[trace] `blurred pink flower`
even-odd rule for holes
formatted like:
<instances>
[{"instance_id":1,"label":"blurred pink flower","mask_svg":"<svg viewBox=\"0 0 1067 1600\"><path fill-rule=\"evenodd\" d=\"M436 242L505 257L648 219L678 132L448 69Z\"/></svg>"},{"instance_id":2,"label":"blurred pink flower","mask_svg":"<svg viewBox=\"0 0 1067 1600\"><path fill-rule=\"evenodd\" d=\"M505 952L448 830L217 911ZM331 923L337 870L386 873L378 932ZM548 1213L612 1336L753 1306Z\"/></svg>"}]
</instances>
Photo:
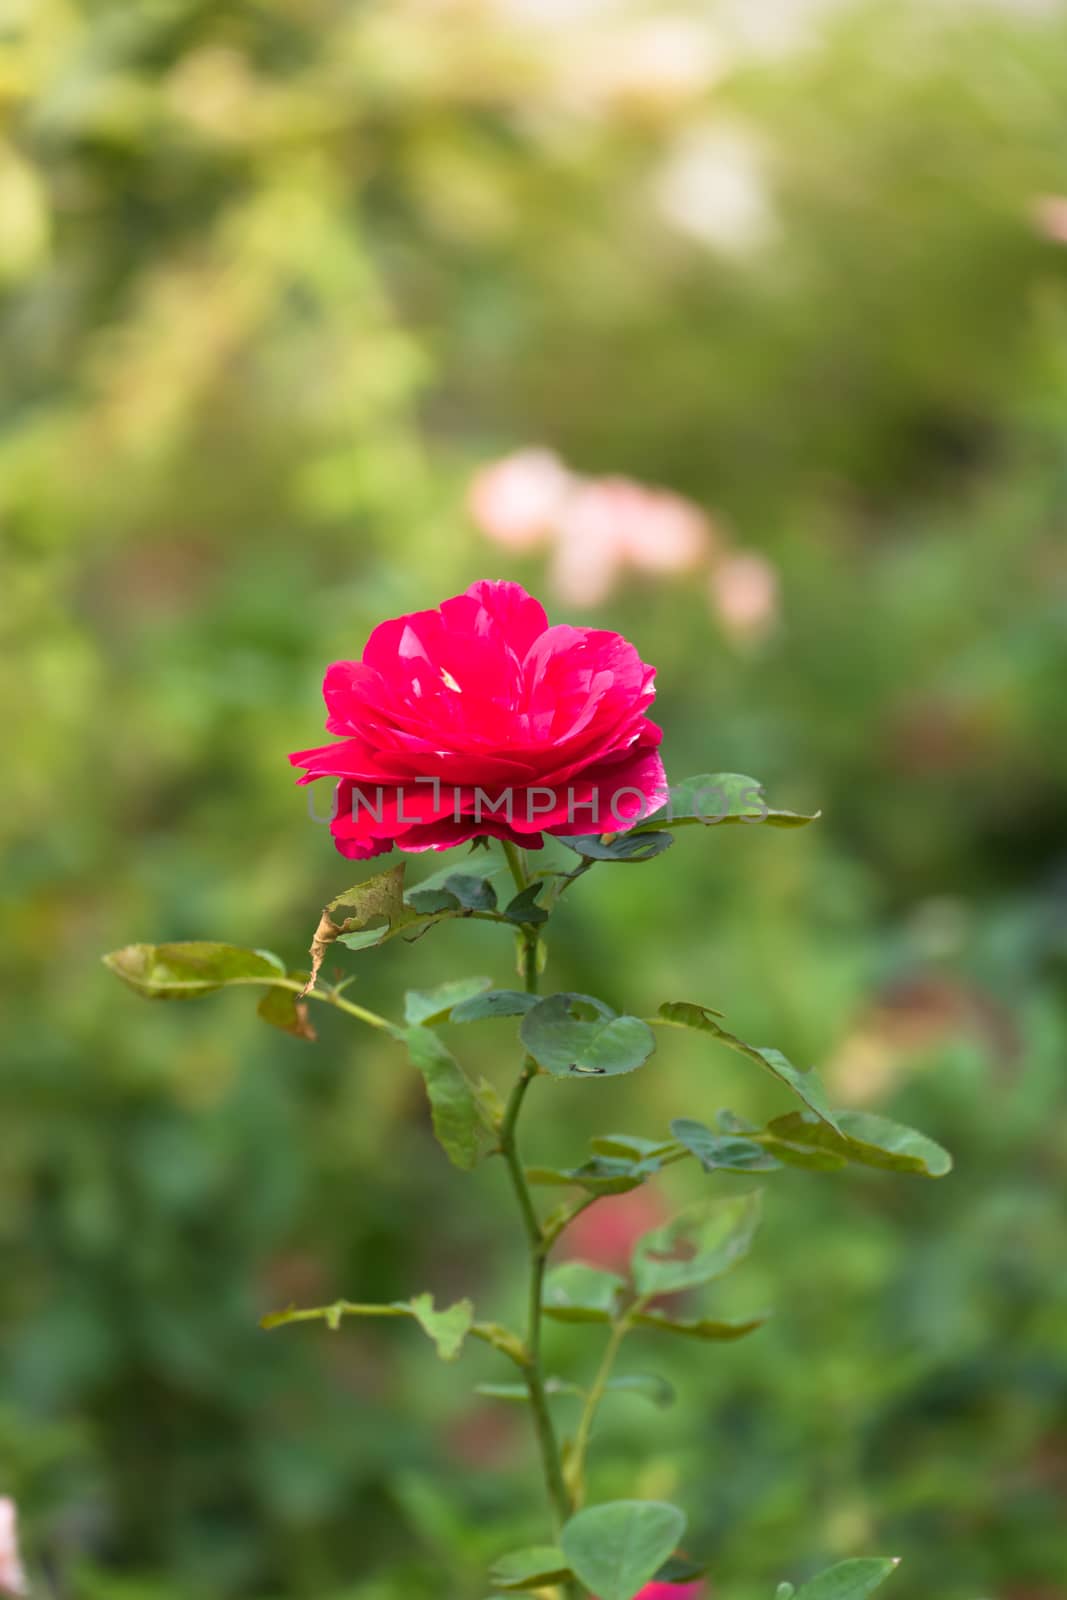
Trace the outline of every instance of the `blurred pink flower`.
<instances>
[{"instance_id":1,"label":"blurred pink flower","mask_svg":"<svg viewBox=\"0 0 1067 1600\"><path fill-rule=\"evenodd\" d=\"M553 452L542 448L527 448L491 463L475 474L469 489L468 508L475 525L494 542L516 550L530 548L548 537L557 515L573 484L572 476Z\"/></svg>"},{"instance_id":2,"label":"blurred pink flower","mask_svg":"<svg viewBox=\"0 0 1067 1600\"><path fill-rule=\"evenodd\" d=\"M652 489L619 476L585 481L564 503L557 524L558 542L553 574L558 591L569 603L591 605L605 599L625 566L653 573L675 573L690 570L703 562L710 545L708 520L698 506L666 490Z\"/></svg>"},{"instance_id":3,"label":"blurred pink flower","mask_svg":"<svg viewBox=\"0 0 1067 1600\"><path fill-rule=\"evenodd\" d=\"M712 608L727 634L737 641L755 640L764 635L777 622L780 606L778 571L771 562L757 553L743 551L727 557L712 570L709 589Z\"/></svg>"},{"instance_id":4,"label":"blurred pink flower","mask_svg":"<svg viewBox=\"0 0 1067 1600\"><path fill-rule=\"evenodd\" d=\"M1034 201L1032 210L1033 220L1038 232L1051 242L1062 245L1067 244L1067 195L1051 194L1040 196Z\"/></svg>"},{"instance_id":5,"label":"blurred pink flower","mask_svg":"<svg viewBox=\"0 0 1067 1600\"><path fill-rule=\"evenodd\" d=\"M656 1190L647 1185L620 1195L603 1198L576 1218L563 1237L563 1254L611 1271L625 1273L628 1269L633 1246L642 1235L666 1222L669 1214L665 1202Z\"/></svg>"},{"instance_id":6,"label":"blurred pink flower","mask_svg":"<svg viewBox=\"0 0 1067 1600\"><path fill-rule=\"evenodd\" d=\"M19 1557L17 1538L17 1515L15 1503L11 1498L0 1497L0 1593L12 1596L23 1596L29 1593L27 1578Z\"/></svg>"}]
</instances>

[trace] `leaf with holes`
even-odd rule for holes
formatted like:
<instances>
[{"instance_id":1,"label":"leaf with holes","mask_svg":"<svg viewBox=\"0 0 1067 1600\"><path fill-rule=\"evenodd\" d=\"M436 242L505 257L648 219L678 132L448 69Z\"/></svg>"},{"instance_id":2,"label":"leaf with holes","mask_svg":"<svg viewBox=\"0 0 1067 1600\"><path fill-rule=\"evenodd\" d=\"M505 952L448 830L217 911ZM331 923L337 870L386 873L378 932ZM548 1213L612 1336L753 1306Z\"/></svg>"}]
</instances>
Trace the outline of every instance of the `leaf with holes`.
<instances>
[{"instance_id":1,"label":"leaf with holes","mask_svg":"<svg viewBox=\"0 0 1067 1600\"><path fill-rule=\"evenodd\" d=\"M721 1276L747 1254L760 1220L761 1198L759 1190L748 1194L708 1201L686 1209L664 1225L644 1235L635 1246L632 1265L635 1284L641 1296L671 1294L712 1281Z\"/></svg>"},{"instance_id":2,"label":"leaf with holes","mask_svg":"<svg viewBox=\"0 0 1067 1600\"><path fill-rule=\"evenodd\" d=\"M524 1016L520 1029L521 1042L537 1062L553 1075L564 1077L605 1077L629 1072L643 1065L655 1048L655 1040L647 1023L633 1016L619 1016L603 1002L586 995L561 992L543 999Z\"/></svg>"}]
</instances>

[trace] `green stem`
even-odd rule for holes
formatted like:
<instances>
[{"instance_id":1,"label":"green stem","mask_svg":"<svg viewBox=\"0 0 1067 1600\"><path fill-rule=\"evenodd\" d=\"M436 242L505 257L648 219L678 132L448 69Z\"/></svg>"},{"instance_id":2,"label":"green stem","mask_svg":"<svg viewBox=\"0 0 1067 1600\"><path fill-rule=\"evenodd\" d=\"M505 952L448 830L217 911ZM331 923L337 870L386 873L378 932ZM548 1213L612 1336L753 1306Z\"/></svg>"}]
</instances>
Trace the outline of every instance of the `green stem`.
<instances>
[{"instance_id":1,"label":"green stem","mask_svg":"<svg viewBox=\"0 0 1067 1600\"><path fill-rule=\"evenodd\" d=\"M573 1501L576 1508L580 1508L584 1501L585 1487L584 1482L586 1461L596 1417L624 1339L631 1329L633 1314L643 1305L640 1300L623 1312L614 1325L593 1383L588 1393L575 1435L567 1475Z\"/></svg>"},{"instance_id":2,"label":"green stem","mask_svg":"<svg viewBox=\"0 0 1067 1600\"><path fill-rule=\"evenodd\" d=\"M517 1142L516 1128L527 1090L540 1069L528 1054L507 1102L501 1126L500 1143L527 1237L529 1260L526 1348L528 1359L525 1376L541 1457L544 1478L557 1535L572 1513L573 1505L563 1472L560 1449L546 1394L541 1358L542 1302L548 1242L534 1207ZM526 993L538 992L538 933L533 927L522 927L522 969ZM526 887L528 880L521 854L510 841L504 841L504 852L519 893ZM568 1583L566 1593L578 1595L577 1587Z\"/></svg>"}]
</instances>

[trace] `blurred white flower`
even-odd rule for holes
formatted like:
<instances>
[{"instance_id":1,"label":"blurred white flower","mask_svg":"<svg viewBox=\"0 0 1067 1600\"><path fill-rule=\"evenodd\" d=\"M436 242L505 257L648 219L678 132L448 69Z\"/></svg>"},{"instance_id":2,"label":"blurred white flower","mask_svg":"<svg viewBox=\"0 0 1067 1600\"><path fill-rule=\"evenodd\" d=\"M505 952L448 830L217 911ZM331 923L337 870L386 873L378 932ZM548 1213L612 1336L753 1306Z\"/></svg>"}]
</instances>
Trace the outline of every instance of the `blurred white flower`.
<instances>
[{"instance_id":1,"label":"blurred white flower","mask_svg":"<svg viewBox=\"0 0 1067 1600\"><path fill-rule=\"evenodd\" d=\"M678 229L714 249L731 254L745 254L766 245L776 229L774 215L762 173L758 150L753 139L739 127L706 123L692 127L683 134L661 170L656 185L656 198L663 216Z\"/></svg>"},{"instance_id":2,"label":"blurred white flower","mask_svg":"<svg viewBox=\"0 0 1067 1600\"><path fill-rule=\"evenodd\" d=\"M547 538L564 501L572 489L574 479L554 453L544 448L529 448L517 452L487 466L475 474L468 493L468 508L475 525L494 542L516 550L527 549Z\"/></svg>"},{"instance_id":3,"label":"blurred white flower","mask_svg":"<svg viewBox=\"0 0 1067 1600\"><path fill-rule=\"evenodd\" d=\"M702 94L722 76L725 65L721 49L707 27L693 18L663 16L588 32L568 44L565 84L577 106L615 106L639 110L670 110Z\"/></svg>"},{"instance_id":4,"label":"blurred white flower","mask_svg":"<svg viewBox=\"0 0 1067 1600\"><path fill-rule=\"evenodd\" d=\"M23 1596L29 1593L27 1578L19 1557L17 1538L17 1514L14 1500L0 1496L0 1593L11 1596Z\"/></svg>"},{"instance_id":5,"label":"blurred white flower","mask_svg":"<svg viewBox=\"0 0 1067 1600\"><path fill-rule=\"evenodd\" d=\"M724 558L712 571L709 586L709 594L713 611L726 633L737 642L754 641L766 634L778 620L780 606L780 588L777 570L769 560L755 552L742 551Z\"/></svg>"}]
</instances>

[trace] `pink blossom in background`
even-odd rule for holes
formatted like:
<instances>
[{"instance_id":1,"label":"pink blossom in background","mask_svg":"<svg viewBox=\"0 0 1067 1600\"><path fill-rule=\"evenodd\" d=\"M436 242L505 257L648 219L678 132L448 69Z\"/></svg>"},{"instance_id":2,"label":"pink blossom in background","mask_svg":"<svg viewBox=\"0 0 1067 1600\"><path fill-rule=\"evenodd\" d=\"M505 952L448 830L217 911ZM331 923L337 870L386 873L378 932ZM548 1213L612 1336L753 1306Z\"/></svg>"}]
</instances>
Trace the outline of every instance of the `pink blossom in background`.
<instances>
[{"instance_id":1,"label":"pink blossom in background","mask_svg":"<svg viewBox=\"0 0 1067 1600\"><path fill-rule=\"evenodd\" d=\"M563 1252L568 1256L614 1272L625 1273L628 1269L633 1248L639 1238L668 1221L669 1213L666 1203L655 1188L646 1185L620 1195L601 1198L591 1207L577 1216L564 1235Z\"/></svg>"},{"instance_id":2,"label":"pink blossom in background","mask_svg":"<svg viewBox=\"0 0 1067 1600\"><path fill-rule=\"evenodd\" d=\"M17 1539L17 1515L15 1503L11 1498L0 1497L0 1593L12 1596L23 1596L29 1593L26 1575L20 1560Z\"/></svg>"},{"instance_id":3,"label":"pink blossom in background","mask_svg":"<svg viewBox=\"0 0 1067 1600\"><path fill-rule=\"evenodd\" d=\"M1045 195L1037 198L1033 204L1032 212L1034 224L1038 232L1051 242L1062 245L1067 244L1067 195Z\"/></svg>"},{"instance_id":4,"label":"pink blossom in background","mask_svg":"<svg viewBox=\"0 0 1067 1600\"><path fill-rule=\"evenodd\" d=\"M697 506L670 491L652 489L623 477L586 480L563 504L557 526L557 547L552 572L558 593L571 604L594 605L608 596L625 567L661 574L684 572L700 565L708 553L710 538L708 520Z\"/></svg>"},{"instance_id":5,"label":"pink blossom in background","mask_svg":"<svg viewBox=\"0 0 1067 1600\"><path fill-rule=\"evenodd\" d=\"M527 448L480 469L472 479L468 496L468 508L474 524L489 538L500 545L516 550L523 550L534 546L549 536L558 513L572 486L572 476L553 452L542 448Z\"/></svg>"},{"instance_id":6,"label":"pink blossom in background","mask_svg":"<svg viewBox=\"0 0 1067 1600\"><path fill-rule=\"evenodd\" d=\"M757 640L770 630L778 620L780 603L778 571L768 559L754 552L739 552L722 560L712 571L709 587L709 595L713 611L726 632L737 642Z\"/></svg>"},{"instance_id":7,"label":"pink blossom in background","mask_svg":"<svg viewBox=\"0 0 1067 1600\"><path fill-rule=\"evenodd\" d=\"M289 760L304 771L301 784L326 776L338 780L331 830L337 849L348 858L365 859L399 848L407 851L442 850L486 834L535 849L543 847L543 834L576 835L599 831L623 832L664 803L668 790L659 750L661 731L646 715L654 698L654 671L619 633L548 623L543 607L517 583L484 580L437 608L392 618L373 629L360 659L334 662L325 675L326 726L336 742L294 753Z\"/></svg>"}]
</instances>

